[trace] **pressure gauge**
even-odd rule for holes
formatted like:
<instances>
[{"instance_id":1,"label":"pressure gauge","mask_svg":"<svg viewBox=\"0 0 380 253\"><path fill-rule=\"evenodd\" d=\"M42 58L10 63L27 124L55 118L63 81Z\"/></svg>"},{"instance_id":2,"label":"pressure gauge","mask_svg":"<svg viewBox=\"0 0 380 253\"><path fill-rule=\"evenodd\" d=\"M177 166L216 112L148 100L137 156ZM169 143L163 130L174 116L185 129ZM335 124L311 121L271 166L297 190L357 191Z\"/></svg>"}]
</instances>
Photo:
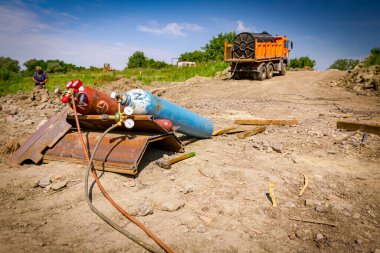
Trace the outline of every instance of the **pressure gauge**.
<instances>
[{"instance_id":1,"label":"pressure gauge","mask_svg":"<svg viewBox=\"0 0 380 253\"><path fill-rule=\"evenodd\" d=\"M133 113L133 108L129 106L128 106L124 108L124 113L127 115L132 115Z\"/></svg>"},{"instance_id":2,"label":"pressure gauge","mask_svg":"<svg viewBox=\"0 0 380 253\"><path fill-rule=\"evenodd\" d=\"M125 127L129 129L133 128L134 124L135 124L133 119L129 119L131 118L128 119L127 118L124 122Z\"/></svg>"},{"instance_id":3,"label":"pressure gauge","mask_svg":"<svg viewBox=\"0 0 380 253\"><path fill-rule=\"evenodd\" d=\"M116 91L112 91L110 95L110 96L112 99L116 99L117 93Z\"/></svg>"}]
</instances>

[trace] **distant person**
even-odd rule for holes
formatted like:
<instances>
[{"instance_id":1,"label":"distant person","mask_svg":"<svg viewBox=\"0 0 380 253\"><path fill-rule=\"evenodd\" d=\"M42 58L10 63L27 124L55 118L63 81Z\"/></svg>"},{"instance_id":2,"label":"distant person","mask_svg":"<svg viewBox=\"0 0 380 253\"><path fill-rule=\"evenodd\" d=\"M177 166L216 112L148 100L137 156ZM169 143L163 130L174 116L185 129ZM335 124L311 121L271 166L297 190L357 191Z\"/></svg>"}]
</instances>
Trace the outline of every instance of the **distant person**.
<instances>
[{"instance_id":1,"label":"distant person","mask_svg":"<svg viewBox=\"0 0 380 253\"><path fill-rule=\"evenodd\" d=\"M44 72L40 66L37 66L33 76L32 79L35 83L35 89L45 89L46 87L45 85L48 80L48 77L45 71Z\"/></svg>"}]
</instances>

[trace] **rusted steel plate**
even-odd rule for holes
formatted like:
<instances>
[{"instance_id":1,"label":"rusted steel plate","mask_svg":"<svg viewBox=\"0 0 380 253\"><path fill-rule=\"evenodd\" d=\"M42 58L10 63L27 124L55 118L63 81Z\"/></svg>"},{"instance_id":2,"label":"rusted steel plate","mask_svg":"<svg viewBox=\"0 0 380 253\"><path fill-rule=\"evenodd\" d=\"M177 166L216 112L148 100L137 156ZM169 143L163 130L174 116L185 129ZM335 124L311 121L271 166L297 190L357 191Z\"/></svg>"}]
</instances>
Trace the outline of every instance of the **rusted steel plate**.
<instances>
[{"instance_id":1,"label":"rusted steel plate","mask_svg":"<svg viewBox=\"0 0 380 253\"><path fill-rule=\"evenodd\" d=\"M127 174L136 174L138 171L138 166L147 148L149 143L153 143L161 149L177 152L183 152L183 148L179 140L173 134L142 133L123 133L120 132L116 133L109 133L102 141L94 158L96 169ZM76 132L72 132L67 134L52 148L46 151L44 159L49 160L57 160L72 159L87 162L80 141ZM97 142L102 134L101 132L87 132L89 131L83 133L86 144L89 149L89 153L91 154Z\"/></svg>"},{"instance_id":2,"label":"rusted steel plate","mask_svg":"<svg viewBox=\"0 0 380 253\"><path fill-rule=\"evenodd\" d=\"M68 132L71 127L71 124L67 123L66 119L69 107L65 107L60 113L55 115L45 122L19 149L10 157L9 161L12 166L19 164L27 160L32 160L35 164L41 161L43 157L42 152L47 147L51 147L63 136Z\"/></svg>"},{"instance_id":3,"label":"rusted steel plate","mask_svg":"<svg viewBox=\"0 0 380 253\"><path fill-rule=\"evenodd\" d=\"M120 131L137 132L149 132L167 134L165 133L169 133L159 125L153 121L153 115L131 115L130 117L135 121L135 125L132 129L128 129L123 126L116 129ZM113 120L105 121L99 119L101 115L80 115L79 118L81 127L86 129L101 130L105 130L115 123ZM74 126L75 126L75 121L74 116L69 115L67 119L68 122Z\"/></svg>"}]
</instances>

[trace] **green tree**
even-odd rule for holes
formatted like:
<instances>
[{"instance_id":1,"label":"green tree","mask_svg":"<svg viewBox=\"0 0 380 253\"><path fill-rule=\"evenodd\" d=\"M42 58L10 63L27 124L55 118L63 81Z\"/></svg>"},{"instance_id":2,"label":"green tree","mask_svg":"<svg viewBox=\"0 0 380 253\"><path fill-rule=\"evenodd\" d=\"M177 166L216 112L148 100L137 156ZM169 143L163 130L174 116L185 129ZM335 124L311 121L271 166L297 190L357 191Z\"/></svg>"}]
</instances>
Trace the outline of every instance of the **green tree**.
<instances>
[{"instance_id":1,"label":"green tree","mask_svg":"<svg viewBox=\"0 0 380 253\"><path fill-rule=\"evenodd\" d=\"M31 59L22 64L26 67L26 71L25 74L29 75L34 73L36 66L41 66L43 70L46 70L47 68L47 64L44 60L40 59L40 60L35 59Z\"/></svg>"},{"instance_id":2,"label":"green tree","mask_svg":"<svg viewBox=\"0 0 380 253\"><path fill-rule=\"evenodd\" d=\"M163 68L169 65L166 62L162 61L156 61L153 59L148 59L146 63L146 66L150 68L153 68L158 69Z\"/></svg>"},{"instance_id":3,"label":"green tree","mask_svg":"<svg viewBox=\"0 0 380 253\"><path fill-rule=\"evenodd\" d=\"M367 66L380 65L380 48L378 47L379 48L374 48L370 51L370 55L364 60L364 65Z\"/></svg>"},{"instance_id":4,"label":"green tree","mask_svg":"<svg viewBox=\"0 0 380 253\"><path fill-rule=\"evenodd\" d=\"M355 66L359 64L359 60L353 59L339 59L335 61L329 68L330 69L346 70L350 70L354 68Z\"/></svg>"},{"instance_id":5,"label":"green tree","mask_svg":"<svg viewBox=\"0 0 380 253\"><path fill-rule=\"evenodd\" d=\"M206 54L204 51L196 50L191 52L186 52L180 55L178 61L183 61L200 62L204 62L208 61L208 59Z\"/></svg>"},{"instance_id":6,"label":"green tree","mask_svg":"<svg viewBox=\"0 0 380 253\"><path fill-rule=\"evenodd\" d=\"M47 60L46 62L47 66L46 71L50 73L66 73L67 64L64 62L60 60Z\"/></svg>"},{"instance_id":7,"label":"green tree","mask_svg":"<svg viewBox=\"0 0 380 253\"><path fill-rule=\"evenodd\" d=\"M316 61L311 59L307 56L303 56L303 57L291 59L290 62L289 67L292 68L314 68L316 64Z\"/></svg>"},{"instance_id":8,"label":"green tree","mask_svg":"<svg viewBox=\"0 0 380 253\"><path fill-rule=\"evenodd\" d=\"M142 51L136 51L129 57L127 66L129 67L127 68L142 68L147 67L148 58L146 57Z\"/></svg>"},{"instance_id":9,"label":"green tree","mask_svg":"<svg viewBox=\"0 0 380 253\"><path fill-rule=\"evenodd\" d=\"M0 57L0 69L7 70L11 72L18 73L20 70L19 62L18 61L13 59L9 57Z\"/></svg>"},{"instance_id":10,"label":"green tree","mask_svg":"<svg viewBox=\"0 0 380 253\"><path fill-rule=\"evenodd\" d=\"M203 47L202 48L205 52L207 56L208 60L223 60L224 58L224 42L226 41L230 42L234 40L236 33L234 32L231 32L227 33L219 33L217 37L213 36L211 40Z\"/></svg>"}]
</instances>

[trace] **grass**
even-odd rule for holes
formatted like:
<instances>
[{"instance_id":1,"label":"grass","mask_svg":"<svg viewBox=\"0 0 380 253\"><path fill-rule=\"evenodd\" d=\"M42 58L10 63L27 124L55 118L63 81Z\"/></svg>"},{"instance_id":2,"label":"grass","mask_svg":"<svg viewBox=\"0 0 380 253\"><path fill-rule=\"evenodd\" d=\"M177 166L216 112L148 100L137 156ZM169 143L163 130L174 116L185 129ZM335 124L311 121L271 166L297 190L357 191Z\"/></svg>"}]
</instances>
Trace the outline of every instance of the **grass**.
<instances>
[{"instance_id":1,"label":"grass","mask_svg":"<svg viewBox=\"0 0 380 253\"><path fill-rule=\"evenodd\" d=\"M55 73L49 74L49 80L47 84L47 88L52 91L57 87L64 89L64 85L70 80L75 79L81 79L86 86L95 87L100 87L116 80L116 76L122 75L127 78L135 78L143 83L143 84L150 85L155 81L164 82L179 82L184 81L195 76L211 77L215 76L217 72L222 71L229 65L224 62L210 62L196 65L195 67L179 67L170 65L161 69L153 69L149 68L139 69L126 69L122 71L104 72L91 70L87 69L79 72L59 73ZM0 81L0 96L2 96L19 91L28 91L33 89L34 84L31 78L18 75L14 75L7 81Z\"/></svg>"}]
</instances>

